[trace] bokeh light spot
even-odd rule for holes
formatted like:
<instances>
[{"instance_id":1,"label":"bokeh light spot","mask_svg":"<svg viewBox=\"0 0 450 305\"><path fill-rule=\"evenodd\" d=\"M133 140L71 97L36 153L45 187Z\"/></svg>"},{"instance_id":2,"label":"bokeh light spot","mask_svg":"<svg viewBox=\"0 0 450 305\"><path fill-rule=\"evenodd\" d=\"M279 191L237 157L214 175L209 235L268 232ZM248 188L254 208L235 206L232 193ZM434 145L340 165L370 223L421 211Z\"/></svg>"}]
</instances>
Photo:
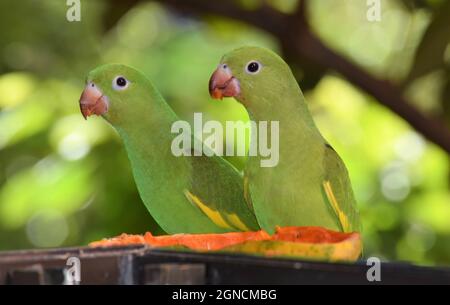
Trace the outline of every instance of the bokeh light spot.
<instances>
[{"instance_id":1,"label":"bokeh light spot","mask_svg":"<svg viewBox=\"0 0 450 305\"><path fill-rule=\"evenodd\" d=\"M382 174L381 179L381 190L384 196L389 200L398 202L404 200L409 194L411 189L411 185L410 180L406 171L402 166L394 166L389 168Z\"/></svg>"},{"instance_id":2,"label":"bokeh light spot","mask_svg":"<svg viewBox=\"0 0 450 305\"><path fill-rule=\"evenodd\" d=\"M60 213L54 210L44 210L39 212L38 212L31 217L27 223L26 230L27 236L30 242L34 245L38 247L53 247L60 246L64 242L68 235L69 231L68 225L66 220L64 216Z\"/></svg>"},{"instance_id":3,"label":"bokeh light spot","mask_svg":"<svg viewBox=\"0 0 450 305\"><path fill-rule=\"evenodd\" d=\"M406 161L411 162L417 161L423 155L425 148L425 141L421 136L416 133L411 131L405 134L396 141L394 148L396 153L398 157Z\"/></svg>"},{"instance_id":4,"label":"bokeh light spot","mask_svg":"<svg viewBox=\"0 0 450 305\"><path fill-rule=\"evenodd\" d=\"M76 133L71 133L63 138L59 143L58 147L58 151L61 156L67 160L76 160L80 159L84 157L89 153L90 149L90 145L87 140L82 134Z\"/></svg>"}]
</instances>

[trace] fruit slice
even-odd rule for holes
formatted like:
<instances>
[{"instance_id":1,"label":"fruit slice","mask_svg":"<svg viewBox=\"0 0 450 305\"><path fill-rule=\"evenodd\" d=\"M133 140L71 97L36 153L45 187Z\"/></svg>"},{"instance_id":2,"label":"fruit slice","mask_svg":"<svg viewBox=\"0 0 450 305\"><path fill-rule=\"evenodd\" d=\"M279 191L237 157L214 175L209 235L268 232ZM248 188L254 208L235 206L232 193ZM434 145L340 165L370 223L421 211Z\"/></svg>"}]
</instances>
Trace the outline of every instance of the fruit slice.
<instances>
[{"instance_id":1,"label":"fruit slice","mask_svg":"<svg viewBox=\"0 0 450 305\"><path fill-rule=\"evenodd\" d=\"M255 232L237 232L218 234L179 234L158 236L154 236L149 232L145 233L145 235L133 235L125 234L109 239L105 239L91 243L90 246L94 247L109 246L118 246L134 244L147 244L154 247L160 247L183 246L193 250L208 251L220 250L225 247L242 243L249 241L258 241L271 239L270 235L264 231L257 231Z\"/></svg>"},{"instance_id":2,"label":"fruit slice","mask_svg":"<svg viewBox=\"0 0 450 305\"><path fill-rule=\"evenodd\" d=\"M285 257L327 261L355 261L361 256L362 248L361 238L359 233L344 233L331 231L320 227L284 227L277 229L271 240L257 241L250 241L223 248L222 251L231 252L237 252L256 255L260 255L268 257Z\"/></svg>"},{"instance_id":3,"label":"fruit slice","mask_svg":"<svg viewBox=\"0 0 450 305\"><path fill-rule=\"evenodd\" d=\"M91 243L90 246L96 247L107 246L117 246L133 244L146 244L155 247L165 247L180 246L199 251L219 251L269 256L300 258L331 261L355 261L361 256L362 244L359 233L345 233L332 231L321 227L277 227L275 234L271 236L263 230L255 232L238 232L219 234L181 234L158 236L154 236L149 232L144 235L133 235L123 234L117 237Z\"/></svg>"}]
</instances>

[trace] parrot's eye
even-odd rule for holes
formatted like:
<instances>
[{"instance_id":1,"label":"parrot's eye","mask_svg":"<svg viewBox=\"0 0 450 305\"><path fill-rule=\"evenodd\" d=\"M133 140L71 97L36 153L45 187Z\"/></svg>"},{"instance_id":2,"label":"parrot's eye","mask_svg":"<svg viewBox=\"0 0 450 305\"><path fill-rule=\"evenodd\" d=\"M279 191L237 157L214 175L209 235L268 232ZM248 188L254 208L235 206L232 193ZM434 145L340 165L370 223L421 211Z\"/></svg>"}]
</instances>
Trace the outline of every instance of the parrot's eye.
<instances>
[{"instance_id":1,"label":"parrot's eye","mask_svg":"<svg viewBox=\"0 0 450 305\"><path fill-rule=\"evenodd\" d=\"M126 78L125 78L122 76L117 76L113 81L113 88L116 90L123 90L127 88L129 83Z\"/></svg>"},{"instance_id":2,"label":"parrot's eye","mask_svg":"<svg viewBox=\"0 0 450 305\"><path fill-rule=\"evenodd\" d=\"M259 72L261 67L261 65L256 61L252 61L248 63L246 67L246 72L250 74L255 74Z\"/></svg>"},{"instance_id":3,"label":"parrot's eye","mask_svg":"<svg viewBox=\"0 0 450 305\"><path fill-rule=\"evenodd\" d=\"M256 62L252 62L248 64L247 67L248 72L253 73L257 72L259 69L259 64Z\"/></svg>"}]
</instances>

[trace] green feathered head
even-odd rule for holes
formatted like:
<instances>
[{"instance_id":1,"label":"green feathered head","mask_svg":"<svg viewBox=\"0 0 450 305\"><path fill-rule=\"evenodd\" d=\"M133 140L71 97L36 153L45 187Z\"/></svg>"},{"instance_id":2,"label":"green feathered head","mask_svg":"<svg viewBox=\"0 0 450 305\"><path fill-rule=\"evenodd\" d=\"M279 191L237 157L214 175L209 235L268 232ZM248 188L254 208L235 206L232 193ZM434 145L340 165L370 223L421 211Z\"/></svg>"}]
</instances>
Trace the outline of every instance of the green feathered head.
<instances>
[{"instance_id":1,"label":"green feathered head","mask_svg":"<svg viewBox=\"0 0 450 305\"><path fill-rule=\"evenodd\" d=\"M87 77L86 86L80 98L80 110L85 118L91 115L97 115L102 116L113 125L119 126L127 122L127 120L136 119L139 112L142 111L145 102L150 103L153 96L158 94L149 79L141 72L131 67L120 64L108 64L99 67L90 72Z\"/></svg>"},{"instance_id":2,"label":"green feathered head","mask_svg":"<svg viewBox=\"0 0 450 305\"><path fill-rule=\"evenodd\" d=\"M212 97L218 99L225 97L234 97L245 106L252 106L248 103L259 101L262 103L269 100L277 100L283 96L284 92L293 86L298 86L290 69L283 59L273 52L267 49L259 47L242 47L226 54L221 60L219 65L211 77L209 84L209 90Z\"/></svg>"}]
</instances>

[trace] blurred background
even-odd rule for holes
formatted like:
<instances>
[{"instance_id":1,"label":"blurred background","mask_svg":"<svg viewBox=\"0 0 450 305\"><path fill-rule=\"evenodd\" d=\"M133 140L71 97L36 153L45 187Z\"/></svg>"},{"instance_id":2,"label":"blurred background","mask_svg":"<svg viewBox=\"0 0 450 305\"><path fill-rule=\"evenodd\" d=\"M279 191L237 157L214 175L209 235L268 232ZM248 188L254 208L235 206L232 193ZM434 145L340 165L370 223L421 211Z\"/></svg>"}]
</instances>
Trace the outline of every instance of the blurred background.
<instances>
[{"instance_id":1,"label":"blurred background","mask_svg":"<svg viewBox=\"0 0 450 305\"><path fill-rule=\"evenodd\" d=\"M141 203L131 173L126 154L118 136L100 117L83 120L79 111L78 102L87 72L100 64L114 62L129 64L145 72L154 82L180 117L189 121L193 112L204 112L205 119L228 120L248 120L245 110L231 98L219 103L209 98L207 87L209 76L223 54L239 45L258 45L270 48L285 58L299 81L320 130L339 153L348 167L362 217L365 256L377 256L385 260L407 261L423 265L450 265L450 194L449 173L450 131L450 0L381 0L381 20L369 21L367 14L371 6L364 0L308 0L226 1L188 0L179 1L99 0L81 1L81 22L67 22L67 1L53 0L0 1L0 164L0 250L85 245L91 241L123 233L162 233ZM240 169L244 167L245 157L229 159Z\"/></svg>"}]
</instances>

